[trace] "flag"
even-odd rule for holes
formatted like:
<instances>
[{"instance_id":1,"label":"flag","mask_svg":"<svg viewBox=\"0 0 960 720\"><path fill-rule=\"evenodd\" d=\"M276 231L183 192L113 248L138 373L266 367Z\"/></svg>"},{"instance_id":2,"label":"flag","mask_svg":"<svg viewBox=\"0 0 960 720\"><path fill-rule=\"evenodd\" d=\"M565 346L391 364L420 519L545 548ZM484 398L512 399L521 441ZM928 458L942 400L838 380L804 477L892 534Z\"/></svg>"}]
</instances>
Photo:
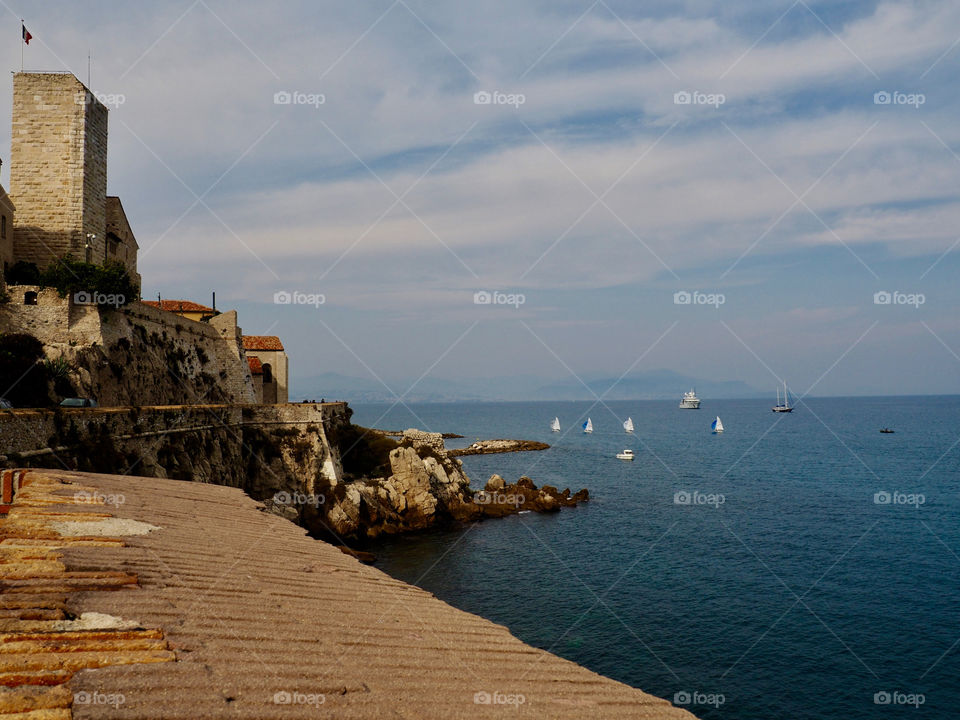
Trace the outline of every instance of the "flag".
<instances>
[{"instance_id":1,"label":"flag","mask_svg":"<svg viewBox=\"0 0 960 720\"><path fill-rule=\"evenodd\" d=\"M33 36L27 29L22 22L22 37L24 44L28 45Z\"/></svg>"}]
</instances>

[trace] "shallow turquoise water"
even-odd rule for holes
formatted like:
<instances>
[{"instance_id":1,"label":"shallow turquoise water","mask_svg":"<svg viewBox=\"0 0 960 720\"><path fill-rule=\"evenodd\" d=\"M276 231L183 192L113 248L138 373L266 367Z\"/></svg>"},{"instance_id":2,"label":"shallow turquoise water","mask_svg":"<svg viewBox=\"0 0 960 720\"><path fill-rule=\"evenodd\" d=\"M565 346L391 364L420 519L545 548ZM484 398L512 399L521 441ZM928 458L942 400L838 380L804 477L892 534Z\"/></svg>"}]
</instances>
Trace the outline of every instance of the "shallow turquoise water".
<instances>
[{"instance_id":1,"label":"shallow turquoise water","mask_svg":"<svg viewBox=\"0 0 960 720\"><path fill-rule=\"evenodd\" d=\"M494 471L511 481L526 473L538 483L591 490L590 504L549 516L526 514L448 532L434 532L377 544L378 568L430 591L454 605L508 626L519 638L622 681L669 699L695 699L687 707L702 718L954 718L960 705L960 526L960 398L809 399L790 415L773 414L765 401L706 401L700 411L679 411L676 402L610 402L606 408L585 403L450 404L399 406L355 406L354 422L390 429L417 427L466 435L467 439L503 437L542 440L554 446L544 452L464 458L464 467L478 489ZM677 504L680 492L710 497L710 504ZM638 454L633 464L617 461L613 455L628 446ZM624 434L620 422L629 414L636 423L636 439ZM595 433L585 436L578 427L589 410ZM719 413L727 432L712 436L709 425ZM551 434L547 423L559 415L565 432ZM879 434L882 426L895 427L896 435Z\"/></svg>"}]
</instances>

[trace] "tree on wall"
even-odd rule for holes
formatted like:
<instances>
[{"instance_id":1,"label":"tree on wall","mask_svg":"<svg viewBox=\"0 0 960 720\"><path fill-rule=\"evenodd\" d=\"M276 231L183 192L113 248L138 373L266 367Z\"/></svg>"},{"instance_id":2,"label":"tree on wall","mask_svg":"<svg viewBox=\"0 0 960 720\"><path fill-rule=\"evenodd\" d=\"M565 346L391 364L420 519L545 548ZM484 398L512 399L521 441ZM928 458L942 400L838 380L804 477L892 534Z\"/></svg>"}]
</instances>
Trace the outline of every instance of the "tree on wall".
<instances>
[{"instance_id":1,"label":"tree on wall","mask_svg":"<svg viewBox=\"0 0 960 720\"><path fill-rule=\"evenodd\" d=\"M139 288L132 280L124 265L114 261L109 261L104 266L78 261L67 255L50 264L39 276L37 285L55 288L61 297L79 292L88 292L123 297L125 304L139 298Z\"/></svg>"}]
</instances>

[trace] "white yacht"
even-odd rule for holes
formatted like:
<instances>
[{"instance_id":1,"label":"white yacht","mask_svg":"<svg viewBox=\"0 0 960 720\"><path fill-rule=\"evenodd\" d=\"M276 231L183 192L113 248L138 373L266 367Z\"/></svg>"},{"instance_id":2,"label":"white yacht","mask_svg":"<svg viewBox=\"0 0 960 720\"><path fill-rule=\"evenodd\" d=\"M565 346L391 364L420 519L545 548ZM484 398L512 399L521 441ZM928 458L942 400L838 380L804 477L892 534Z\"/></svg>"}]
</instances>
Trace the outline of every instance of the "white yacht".
<instances>
[{"instance_id":1,"label":"white yacht","mask_svg":"<svg viewBox=\"0 0 960 720\"><path fill-rule=\"evenodd\" d=\"M685 393L679 405L680 409L699 409L701 400L696 396L695 389L693 389Z\"/></svg>"},{"instance_id":2,"label":"white yacht","mask_svg":"<svg viewBox=\"0 0 960 720\"><path fill-rule=\"evenodd\" d=\"M634 461L634 452L630 449L624 449L622 452L617 454L616 457L617 459L621 460Z\"/></svg>"}]
</instances>

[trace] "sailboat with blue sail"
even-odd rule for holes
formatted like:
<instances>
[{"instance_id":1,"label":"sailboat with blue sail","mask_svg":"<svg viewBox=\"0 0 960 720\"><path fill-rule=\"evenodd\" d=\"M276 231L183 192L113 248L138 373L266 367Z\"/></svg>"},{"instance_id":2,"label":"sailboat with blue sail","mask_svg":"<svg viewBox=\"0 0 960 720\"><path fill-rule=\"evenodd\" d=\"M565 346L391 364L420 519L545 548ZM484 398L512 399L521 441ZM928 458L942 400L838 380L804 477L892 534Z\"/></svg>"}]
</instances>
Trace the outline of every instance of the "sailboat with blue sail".
<instances>
[{"instance_id":1,"label":"sailboat with blue sail","mask_svg":"<svg viewBox=\"0 0 960 720\"><path fill-rule=\"evenodd\" d=\"M592 421L588 416L588 419L582 424L583 432L588 434L593 432L593 428Z\"/></svg>"},{"instance_id":2,"label":"sailboat with blue sail","mask_svg":"<svg viewBox=\"0 0 960 720\"><path fill-rule=\"evenodd\" d=\"M718 415L711 425L711 427L713 434L719 434L724 432L724 428L721 420Z\"/></svg>"}]
</instances>

